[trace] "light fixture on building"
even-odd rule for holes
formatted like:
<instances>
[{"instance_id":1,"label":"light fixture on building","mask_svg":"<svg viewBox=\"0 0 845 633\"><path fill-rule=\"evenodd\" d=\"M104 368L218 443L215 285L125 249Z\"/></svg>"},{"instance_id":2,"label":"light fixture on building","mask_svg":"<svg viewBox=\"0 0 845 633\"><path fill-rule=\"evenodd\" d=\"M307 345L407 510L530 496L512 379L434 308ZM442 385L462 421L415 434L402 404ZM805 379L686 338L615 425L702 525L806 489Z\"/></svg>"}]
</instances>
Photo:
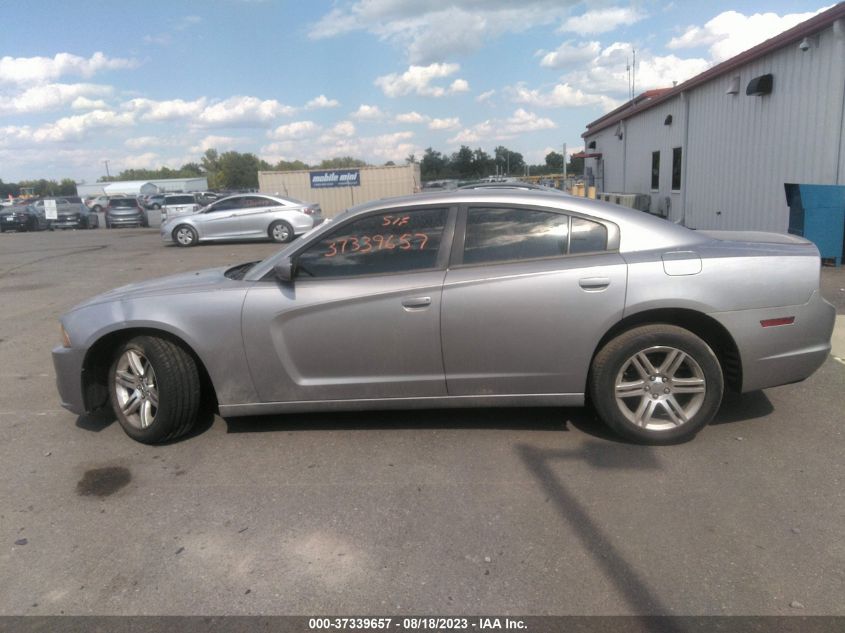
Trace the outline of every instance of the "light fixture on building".
<instances>
[{"instance_id":1,"label":"light fixture on building","mask_svg":"<svg viewBox=\"0 0 845 633\"><path fill-rule=\"evenodd\" d=\"M595 149L596 147L596 140L592 141L588 144L588 149Z\"/></svg>"},{"instance_id":2,"label":"light fixture on building","mask_svg":"<svg viewBox=\"0 0 845 633\"><path fill-rule=\"evenodd\" d=\"M810 40L806 37L804 37L799 44L799 48L802 52L806 52L807 51L811 48L811 44Z\"/></svg>"},{"instance_id":3,"label":"light fixture on building","mask_svg":"<svg viewBox=\"0 0 845 633\"><path fill-rule=\"evenodd\" d=\"M672 124L673 120L673 116L670 114L666 116L666 118L664 120L664 125L669 126Z\"/></svg>"},{"instance_id":4,"label":"light fixture on building","mask_svg":"<svg viewBox=\"0 0 845 633\"><path fill-rule=\"evenodd\" d=\"M753 78L748 85L746 91L746 96L762 96L770 94L773 89L773 74L766 74Z\"/></svg>"},{"instance_id":5,"label":"light fixture on building","mask_svg":"<svg viewBox=\"0 0 845 633\"><path fill-rule=\"evenodd\" d=\"M739 94L740 90L740 77L740 75L733 76L729 84L726 94L735 95Z\"/></svg>"},{"instance_id":6,"label":"light fixture on building","mask_svg":"<svg viewBox=\"0 0 845 633\"><path fill-rule=\"evenodd\" d=\"M623 131L622 127L621 122L617 125L617 127L614 133L614 135L620 140L624 139L623 138Z\"/></svg>"}]
</instances>

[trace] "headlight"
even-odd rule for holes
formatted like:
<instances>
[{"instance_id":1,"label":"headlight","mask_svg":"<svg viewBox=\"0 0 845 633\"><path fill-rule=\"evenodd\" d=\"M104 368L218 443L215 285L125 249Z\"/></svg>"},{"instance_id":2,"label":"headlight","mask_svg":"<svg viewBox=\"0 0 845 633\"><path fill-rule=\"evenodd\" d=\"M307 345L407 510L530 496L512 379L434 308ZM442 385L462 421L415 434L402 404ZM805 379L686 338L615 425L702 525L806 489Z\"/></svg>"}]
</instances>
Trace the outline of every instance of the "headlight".
<instances>
[{"instance_id":1,"label":"headlight","mask_svg":"<svg viewBox=\"0 0 845 633\"><path fill-rule=\"evenodd\" d=\"M62 343L64 347L69 348L71 347L71 342L68 334L62 324L60 324L61 335L62 339Z\"/></svg>"}]
</instances>

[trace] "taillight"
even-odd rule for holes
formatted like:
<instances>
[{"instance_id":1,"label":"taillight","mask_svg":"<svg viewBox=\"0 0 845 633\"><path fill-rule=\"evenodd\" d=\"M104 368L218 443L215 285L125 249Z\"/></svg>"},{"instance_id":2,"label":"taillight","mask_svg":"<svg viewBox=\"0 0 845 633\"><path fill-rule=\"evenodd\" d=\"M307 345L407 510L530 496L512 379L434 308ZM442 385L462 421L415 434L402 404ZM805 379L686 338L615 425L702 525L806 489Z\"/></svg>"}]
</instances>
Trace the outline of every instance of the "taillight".
<instances>
[{"instance_id":1,"label":"taillight","mask_svg":"<svg viewBox=\"0 0 845 633\"><path fill-rule=\"evenodd\" d=\"M303 209L303 212L307 215L313 215L315 211L314 210L312 207L307 207Z\"/></svg>"}]
</instances>

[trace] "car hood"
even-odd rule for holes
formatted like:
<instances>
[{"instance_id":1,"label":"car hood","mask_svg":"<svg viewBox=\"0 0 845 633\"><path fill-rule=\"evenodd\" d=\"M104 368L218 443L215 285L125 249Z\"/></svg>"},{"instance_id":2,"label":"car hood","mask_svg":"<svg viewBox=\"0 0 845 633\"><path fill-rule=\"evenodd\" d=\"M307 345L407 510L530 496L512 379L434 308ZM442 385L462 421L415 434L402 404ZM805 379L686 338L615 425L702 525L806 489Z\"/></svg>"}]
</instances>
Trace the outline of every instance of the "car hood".
<instances>
[{"instance_id":1,"label":"car hood","mask_svg":"<svg viewBox=\"0 0 845 633\"><path fill-rule=\"evenodd\" d=\"M143 297L165 295L173 293L200 292L212 291L233 284L232 280L227 279L223 273L232 266L229 266L178 274L123 286L91 298L73 307L71 311L102 303L128 300Z\"/></svg>"}]
</instances>

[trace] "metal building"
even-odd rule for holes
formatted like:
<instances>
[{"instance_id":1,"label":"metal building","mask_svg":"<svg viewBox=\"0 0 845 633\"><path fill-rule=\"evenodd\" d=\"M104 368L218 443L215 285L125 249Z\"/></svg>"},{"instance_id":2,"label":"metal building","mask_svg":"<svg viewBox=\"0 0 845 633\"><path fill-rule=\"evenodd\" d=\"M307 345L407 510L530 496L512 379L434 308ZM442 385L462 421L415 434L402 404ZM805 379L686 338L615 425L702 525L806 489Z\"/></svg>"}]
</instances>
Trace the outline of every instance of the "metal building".
<instances>
[{"instance_id":1,"label":"metal building","mask_svg":"<svg viewBox=\"0 0 845 633\"><path fill-rule=\"evenodd\" d=\"M152 193L185 192L208 191L208 182L206 177L189 177L191 178L155 179L140 181L125 181L101 182L90 184L77 184L77 195L83 197L101 195L108 195L112 193L129 194L137 194L139 186L152 184L156 189L147 188L139 193Z\"/></svg>"},{"instance_id":2,"label":"metal building","mask_svg":"<svg viewBox=\"0 0 845 633\"><path fill-rule=\"evenodd\" d=\"M650 211L693 228L787 232L790 215L784 188L787 183L845 185L845 2L838 5L672 88L647 92L588 125L584 134L585 180L600 191L648 194L652 198Z\"/></svg>"},{"instance_id":3,"label":"metal building","mask_svg":"<svg viewBox=\"0 0 845 633\"><path fill-rule=\"evenodd\" d=\"M421 182L419 162L399 166L369 167L345 169L329 169L290 171L258 171L259 192L287 196L313 203L319 203L325 217L332 217L351 206L387 197L409 195L420 191Z\"/></svg>"}]
</instances>

